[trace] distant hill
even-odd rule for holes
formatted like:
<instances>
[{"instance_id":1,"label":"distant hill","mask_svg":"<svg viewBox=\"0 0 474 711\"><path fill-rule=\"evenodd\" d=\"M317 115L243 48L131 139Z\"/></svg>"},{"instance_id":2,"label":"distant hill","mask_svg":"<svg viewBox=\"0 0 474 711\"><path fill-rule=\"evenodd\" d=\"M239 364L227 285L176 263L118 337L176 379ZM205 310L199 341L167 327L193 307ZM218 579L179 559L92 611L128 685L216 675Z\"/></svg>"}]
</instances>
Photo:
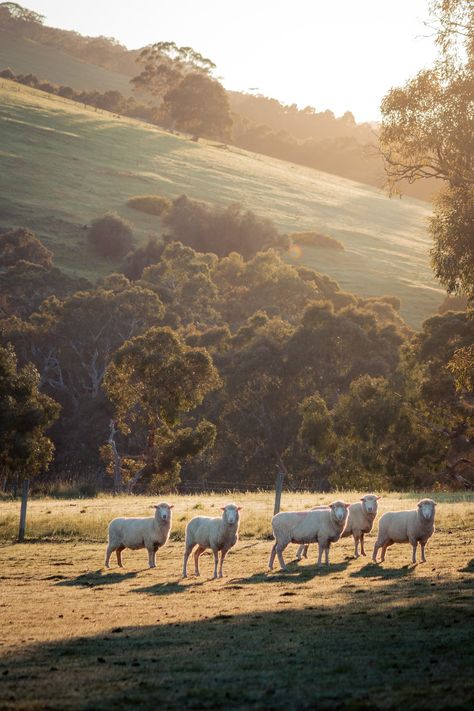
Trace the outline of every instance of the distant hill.
<instances>
[{"instance_id":1,"label":"distant hill","mask_svg":"<svg viewBox=\"0 0 474 711\"><path fill-rule=\"evenodd\" d=\"M137 242L143 242L151 230L160 234L160 219L126 207L126 200L136 195L159 194L172 198L183 193L193 198L220 204L240 202L257 213L272 219L282 232L315 231L339 240L345 251L327 250L304 246L288 259L311 266L336 278L344 289L364 295L393 294L401 299L403 316L415 327L435 311L445 294L433 279L428 256L430 241L425 229L425 221L430 211L426 203L411 199L391 200L376 188L232 147L228 148L207 142L196 143L183 136L174 135L130 119L122 118L0 79L0 127L2 138L0 146L0 227L25 225L33 229L55 255L56 263L69 273L94 278L109 272L115 266L91 255L86 246L84 226L97 216L109 210L116 210L133 224Z\"/></svg>"},{"instance_id":2,"label":"distant hill","mask_svg":"<svg viewBox=\"0 0 474 711\"><path fill-rule=\"evenodd\" d=\"M95 90L100 91L117 90L126 95L131 95L131 89L128 77L123 74L111 71L73 56L56 47L45 45L33 40L25 38L11 32L0 29L0 69L10 67L15 74L22 73L32 73L43 79L59 84L68 85L75 89L82 90Z\"/></svg>"},{"instance_id":3,"label":"distant hill","mask_svg":"<svg viewBox=\"0 0 474 711\"><path fill-rule=\"evenodd\" d=\"M338 119L330 110L317 111L310 106L300 110L295 105L287 106L272 98L229 91L228 96L234 114L233 143L245 149L310 167L381 188L385 181L383 162L376 148L377 138L370 124L356 124L350 110ZM119 90L125 97L131 94L129 81L137 72L136 60L141 50L129 50L115 39L108 37L86 37L76 32L43 25L41 15L29 22L10 15L4 4L0 4L0 70L9 66L16 73L33 73L41 80L69 86L77 90L98 91ZM439 189L439 181L427 180L403 185L403 194L429 201ZM29 16L31 12L22 8L25 13Z\"/></svg>"}]
</instances>

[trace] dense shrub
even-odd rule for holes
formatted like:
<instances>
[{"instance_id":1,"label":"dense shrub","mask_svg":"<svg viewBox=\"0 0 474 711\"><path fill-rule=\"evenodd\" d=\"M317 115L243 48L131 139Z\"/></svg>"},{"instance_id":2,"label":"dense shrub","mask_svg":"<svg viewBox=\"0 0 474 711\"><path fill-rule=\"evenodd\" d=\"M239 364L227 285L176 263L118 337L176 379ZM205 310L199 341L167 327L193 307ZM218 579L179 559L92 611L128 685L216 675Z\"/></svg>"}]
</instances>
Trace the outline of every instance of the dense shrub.
<instances>
[{"instance_id":1,"label":"dense shrub","mask_svg":"<svg viewBox=\"0 0 474 711\"><path fill-rule=\"evenodd\" d=\"M338 239L315 232L308 231L306 232L295 232L288 235L289 237L294 243L305 246L329 249L344 251L344 246Z\"/></svg>"},{"instance_id":2,"label":"dense shrub","mask_svg":"<svg viewBox=\"0 0 474 711\"><path fill-rule=\"evenodd\" d=\"M0 71L0 77L5 79L14 80L15 76L14 72L11 70L12 69L8 67Z\"/></svg>"},{"instance_id":3,"label":"dense shrub","mask_svg":"<svg viewBox=\"0 0 474 711\"><path fill-rule=\"evenodd\" d=\"M103 257L110 258L117 258L125 256L132 246L133 233L130 224L115 213L109 212L102 216L93 220L87 234L87 238L96 253Z\"/></svg>"},{"instance_id":4,"label":"dense shrub","mask_svg":"<svg viewBox=\"0 0 474 711\"><path fill-rule=\"evenodd\" d=\"M136 196L131 198L127 201L127 205L131 208L147 214L159 216L171 207L171 201L162 196L156 195L146 195L142 196Z\"/></svg>"},{"instance_id":5,"label":"dense shrub","mask_svg":"<svg viewBox=\"0 0 474 711\"><path fill-rule=\"evenodd\" d=\"M201 252L212 252L222 257L234 252L240 253L245 259L249 259L257 253L271 248L286 249L289 244L288 238L280 234L271 220L260 217L251 211L244 211L239 203L230 204L227 208L214 207L189 199L185 194L173 201L171 208L164 214L162 220L167 231L167 239L179 241Z\"/></svg>"},{"instance_id":6,"label":"dense shrub","mask_svg":"<svg viewBox=\"0 0 474 711\"><path fill-rule=\"evenodd\" d=\"M131 280L136 280L141 278L143 271L146 267L157 263L160 261L164 248L164 244L158 241L157 236L151 235L146 244L133 250L127 254L123 265L122 270L126 277Z\"/></svg>"},{"instance_id":7,"label":"dense shrub","mask_svg":"<svg viewBox=\"0 0 474 711\"><path fill-rule=\"evenodd\" d=\"M47 268L52 265L52 254L40 241L31 230L23 227L19 227L5 232L0 237L0 267L10 267L16 264L20 261L30 262Z\"/></svg>"}]
</instances>

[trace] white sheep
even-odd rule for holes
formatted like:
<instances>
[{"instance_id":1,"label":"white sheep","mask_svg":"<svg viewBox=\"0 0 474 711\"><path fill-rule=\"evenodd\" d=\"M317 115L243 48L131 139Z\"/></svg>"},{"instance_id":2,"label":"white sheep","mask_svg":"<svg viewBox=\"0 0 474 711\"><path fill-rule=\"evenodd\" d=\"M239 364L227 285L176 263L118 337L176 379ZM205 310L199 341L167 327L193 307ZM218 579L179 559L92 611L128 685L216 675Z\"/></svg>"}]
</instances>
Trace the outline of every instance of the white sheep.
<instances>
[{"instance_id":1,"label":"white sheep","mask_svg":"<svg viewBox=\"0 0 474 711\"><path fill-rule=\"evenodd\" d=\"M134 550L147 548L150 568L156 567L155 560L156 550L165 545L169 537L171 525L173 504L162 503L154 507L155 513L154 517L136 518L116 518L110 522L108 532L108 543L104 567L109 568L109 562L111 554L115 550L119 567L123 567L121 556L122 552L126 547Z\"/></svg>"},{"instance_id":2,"label":"white sheep","mask_svg":"<svg viewBox=\"0 0 474 711\"><path fill-rule=\"evenodd\" d=\"M241 508L232 503L220 508L223 512L221 517L196 516L186 526L184 559L183 568L183 578L187 578L187 561L193 549L197 544L194 554L195 568L195 575L199 577L199 558L206 549L210 548L214 556L214 579L223 577L222 569L224 560L228 552L237 542ZM218 575L218 568L219 550L221 554Z\"/></svg>"},{"instance_id":3,"label":"white sheep","mask_svg":"<svg viewBox=\"0 0 474 711\"><path fill-rule=\"evenodd\" d=\"M418 542L421 546L422 562L426 562L425 553L425 546L428 540L433 534L435 529L434 524L436 502L430 499L421 499L414 510L391 512L384 513L380 519L378 535L373 552L373 561L377 562L378 549L382 547L381 562L384 562L387 547L395 543L409 542L412 546L413 550L412 562L416 564L416 554Z\"/></svg>"},{"instance_id":4,"label":"white sheep","mask_svg":"<svg viewBox=\"0 0 474 711\"><path fill-rule=\"evenodd\" d=\"M269 569L272 570L275 557L277 554L282 570L288 570L282 554L289 543L309 544L317 541L319 546L318 563L320 568L323 550L325 554L325 563L329 565L329 552L330 544L340 539L346 523L350 504L339 501L335 501L328 506L305 511L291 512L282 512L275 515L272 520L272 525L275 542L272 548L269 561Z\"/></svg>"},{"instance_id":5,"label":"white sheep","mask_svg":"<svg viewBox=\"0 0 474 711\"><path fill-rule=\"evenodd\" d=\"M355 548L355 558L359 558L359 543L360 541L361 555L366 556L364 545L364 535L371 531L377 512L379 496L368 494L361 498L359 502L351 504L349 511L347 522L341 537L347 537L352 534L354 538ZM303 557L307 558L308 544L304 545L300 545L297 551L296 557L299 561ZM311 510L316 510L323 507L317 506Z\"/></svg>"}]
</instances>

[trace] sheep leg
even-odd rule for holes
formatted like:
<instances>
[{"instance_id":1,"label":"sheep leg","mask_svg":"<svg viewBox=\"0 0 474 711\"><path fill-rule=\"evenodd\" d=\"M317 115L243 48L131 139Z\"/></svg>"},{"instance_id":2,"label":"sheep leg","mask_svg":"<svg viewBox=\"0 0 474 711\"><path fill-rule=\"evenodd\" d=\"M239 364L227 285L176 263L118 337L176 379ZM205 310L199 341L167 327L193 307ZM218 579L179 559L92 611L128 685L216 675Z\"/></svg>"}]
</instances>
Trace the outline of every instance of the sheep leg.
<instances>
[{"instance_id":1,"label":"sheep leg","mask_svg":"<svg viewBox=\"0 0 474 711\"><path fill-rule=\"evenodd\" d=\"M354 535L355 549L354 553L356 560L359 556L359 545L360 537Z\"/></svg>"},{"instance_id":2,"label":"sheep leg","mask_svg":"<svg viewBox=\"0 0 474 711\"><path fill-rule=\"evenodd\" d=\"M281 569L285 571L288 570L282 555L288 544L289 543L282 543L280 542L276 544L276 552L280 565Z\"/></svg>"},{"instance_id":3,"label":"sheep leg","mask_svg":"<svg viewBox=\"0 0 474 711\"><path fill-rule=\"evenodd\" d=\"M325 548L325 562L326 566L329 566L329 555L330 543L328 542Z\"/></svg>"},{"instance_id":4,"label":"sheep leg","mask_svg":"<svg viewBox=\"0 0 474 711\"><path fill-rule=\"evenodd\" d=\"M426 562L425 551L426 542L420 542L421 552L421 561L422 563Z\"/></svg>"},{"instance_id":5,"label":"sheep leg","mask_svg":"<svg viewBox=\"0 0 474 711\"><path fill-rule=\"evenodd\" d=\"M218 550L213 550L214 562L214 570L213 579L216 579L218 576L218 564L219 554Z\"/></svg>"},{"instance_id":6,"label":"sheep leg","mask_svg":"<svg viewBox=\"0 0 474 711\"><path fill-rule=\"evenodd\" d=\"M300 544L297 550L296 557L297 560L301 560L302 558L306 558L308 557L307 552L308 554L308 544Z\"/></svg>"},{"instance_id":7,"label":"sheep leg","mask_svg":"<svg viewBox=\"0 0 474 711\"><path fill-rule=\"evenodd\" d=\"M123 567L121 554L124 549L125 548L121 547L116 549L116 554L118 566L121 568Z\"/></svg>"},{"instance_id":8,"label":"sheep leg","mask_svg":"<svg viewBox=\"0 0 474 711\"><path fill-rule=\"evenodd\" d=\"M391 546L391 541L387 541L389 542L386 542L382 545L381 562L384 562L385 558L386 551L389 546L390 544Z\"/></svg>"},{"instance_id":9,"label":"sheep leg","mask_svg":"<svg viewBox=\"0 0 474 711\"><path fill-rule=\"evenodd\" d=\"M109 563L110 559L110 557L114 549L113 548L110 544L109 544L106 550L105 565L106 569L110 567Z\"/></svg>"},{"instance_id":10,"label":"sheep leg","mask_svg":"<svg viewBox=\"0 0 474 711\"><path fill-rule=\"evenodd\" d=\"M276 553L276 541L272 547L268 566L271 571L273 569L274 561Z\"/></svg>"},{"instance_id":11,"label":"sheep leg","mask_svg":"<svg viewBox=\"0 0 474 711\"><path fill-rule=\"evenodd\" d=\"M416 557L418 541L416 539L415 541L411 541L412 548L413 550L412 559L412 563L415 564L416 564Z\"/></svg>"},{"instance_id":12,"label":"sheep leg","mask_svg":"<svg viewBox=\"0 0 474 711\"><path fill-rule=\"evenodd\" d=\"M199 558L205 550L206 549L199 545L194 554L195 568L195 576L198 577L200 576L199 565Z\"/></svg>"},{"instance_id":13,"label":"sheep leg","mask_svg":"<svg viewBox=\"0 0 474 711\"><path fill-rule=\"evenodd\" d=\"M320 541L318 541L318 556L317 567L322 567L322 555L325 547L323 543Z\"/></svg>"},{"instance_id":14,"label":"sheep leg","mask_svg":"<svg viewBox=\"0 0 474 711\"><path fill-rule=\"evenodd\" d=\"M194 544L189 544L188 542L185 546L185 549L183 563L183 578L187 578L187 564L189 556L191 553L194 546Z\"/></svg>"},{"instance_id":15,"label":"sheep leg","mask_svg":"<svg viewBox=\"0 0 474 711\"><path fill-rule=\"evenodd\" d=\"M376 563L377 561L377 556L379 549L381 545L377 540L374 546L372 558L373 562Z\"/></svg>"},{"instance_id":16,"label":"sheep leg","mask_svg":"<svg viewBox=\"0 0 474 711\"><path fill-rule=\"evenodd\" d=\"M224 549L221 552L220 564L219 569L219 573L218 577L221 578L223 577L223 563L226 556L228 552L228 550Z\"/></svg>"},{"instance_id":17,"label":"sheep leg","mask_svg":"<svg viewBox=\"0 0 474 711\"><path fill-rule=\"evenodd\" d=\"M152 547L147 549L148 551L149 564L149 568L155 568L156 564L155 559L156 551L154 547Z\"/></svg>"},{"instance_id":18,"label":"sheep leg","mask_svg":"<svg viewBox=\"0 0 474 711\"><path fill-rule=\"evenodd\" d=\"M365 557L366 555L366 554L364 546L364 532L361 532L360 536L361 554L361 555Z\"/></svg>"}]
</instances>

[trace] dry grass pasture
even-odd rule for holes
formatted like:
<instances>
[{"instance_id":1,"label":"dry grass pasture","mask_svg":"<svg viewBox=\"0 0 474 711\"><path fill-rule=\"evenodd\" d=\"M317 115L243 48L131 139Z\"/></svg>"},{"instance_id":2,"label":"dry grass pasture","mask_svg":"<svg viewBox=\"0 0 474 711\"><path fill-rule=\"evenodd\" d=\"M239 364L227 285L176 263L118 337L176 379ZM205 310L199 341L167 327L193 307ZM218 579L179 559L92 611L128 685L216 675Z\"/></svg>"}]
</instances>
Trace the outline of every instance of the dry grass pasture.
<instances>
[{"instance_id":1,"label":"dry grass pasture","mask_svg":"<svg viewBox=\"0 0 474 711\"><path fill-rule=\"evenodd\" d=\"M158 553L156 570L146 569L146 552L124 552L125 569L103 569L104 527L111 515L148 513L151 498L127 497L69 501L33 500L29 510L29 542L20 545L11 541L9 524L0 531L0 709L9 709L211 709L363 709L472 708L474 701L474 605L474 503L472 495L435 495L439 502L437 532L429 545L427 564L411 565L409 545L390 548L384 565L374 565L364 558L354 560L351 540L332 546L330 567L319 570L314 565L314 549L308 562L290 562L290 573L267 572L271 494L233 495L245 507L242 514L242 539L226 561L225 579L213 581L211 556L202 556L201 578L181 579L182 531L187 519L198 513L214 512L229 495L175 496L174 539ZM386 494L380 510L413 507L417 494ZM290 510L315 504L315 495L284 493L283 508ZM17 516L18 502L0 502L0 523ZM288 562L294 557L295 545L285 552ZM63 515L67 523L62 531L56 525ZM79 520L74 533L69 517ZM44 518L56 522L47 531ZM371 552L374 538L371 534L366 548Z\"/></svg>"}]
</instances>

